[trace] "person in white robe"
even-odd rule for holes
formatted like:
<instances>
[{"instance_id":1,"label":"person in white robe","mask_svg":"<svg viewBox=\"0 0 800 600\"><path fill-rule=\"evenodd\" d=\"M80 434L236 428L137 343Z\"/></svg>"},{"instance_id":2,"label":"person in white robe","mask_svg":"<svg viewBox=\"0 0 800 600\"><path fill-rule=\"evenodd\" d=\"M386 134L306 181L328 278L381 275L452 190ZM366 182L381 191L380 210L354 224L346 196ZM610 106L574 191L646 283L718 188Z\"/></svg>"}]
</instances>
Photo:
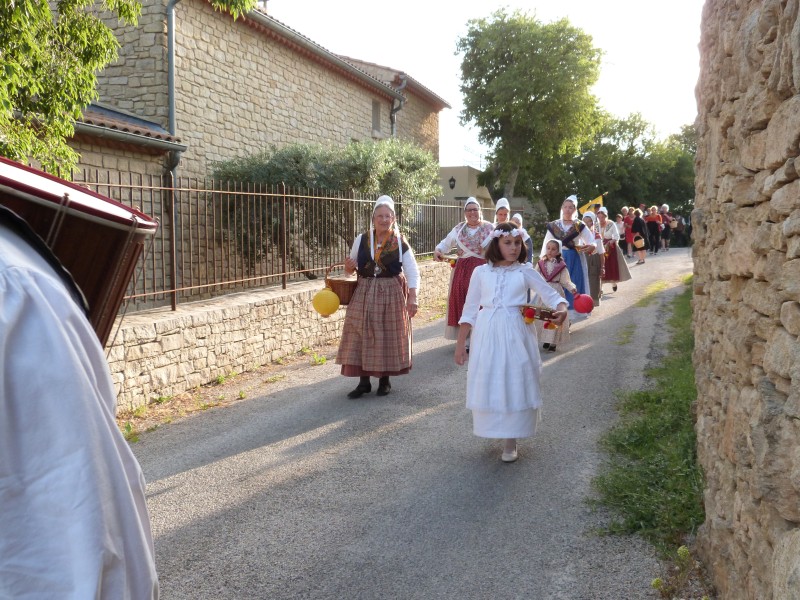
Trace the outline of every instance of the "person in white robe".
<instances>
[{"instance_id":1,"label":"person in white robe","mask_svg":"<svg viewBox=\"0 0 800 600\"><path fill-rule=\"evenodd\" d=\"M561 324L567 314L567 303L527 262L520 230L510 223L496 225L486 252L487 264L477 267L472 274L462 316L454 360L460 366L468 360L466 407L473 411L473 433L480 437L504 439L501 460L513 463L517 458L517 439L535 435L541 408L540 377L541 365L535 325L525 323L521 309L526 304L528 289L533 289L547 306L557 311L554 323ZM466 340L471 331L472 340L469 355L466 351Z\"/></svg>"},{"instance_id":2,"label":"person in white robe","mask_svg":"<svg viewBox=\"0 0 800 600\"><path fill-rule=\"evenodd\" d=\"M115 391L101 345L78 301L82 298L54 259L34 249L21 225L6 213L0 224L0 472L0 598L143 600L157 598L159 591L142 471L115 421Z\"/></svg>"}]
</instances>

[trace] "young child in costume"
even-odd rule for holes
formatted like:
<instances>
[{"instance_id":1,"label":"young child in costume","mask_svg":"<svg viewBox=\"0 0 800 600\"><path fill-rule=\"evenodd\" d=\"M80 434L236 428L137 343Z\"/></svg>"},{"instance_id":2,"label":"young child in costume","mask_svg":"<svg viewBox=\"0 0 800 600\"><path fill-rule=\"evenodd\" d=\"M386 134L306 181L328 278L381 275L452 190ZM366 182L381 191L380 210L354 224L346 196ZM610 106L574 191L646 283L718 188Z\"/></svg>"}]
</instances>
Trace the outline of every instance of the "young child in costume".
<instances>
[{"instance_id":1,"label":"young child in costume","mask_svg":"<svg viewBox=\"0 0 800 600\"><path fill-rule=\"evenodd\" d=\"M454 357L456 364L463 365L469 359L466 406L473 412L473 433L480 437L504 439L501 460L508 463L517 460L517 439L535 435L541 405L540 382L541 364L535 326L524 322L521 308L526 302L528 289L533 289L547 306L556 310L554 322L561 325L567 314L567 303L526 261L522 232L513 224L503 223L497 225L490 235L485 254L487 263L476 268L471 277L465 304L459 323L459 333ZM472 340L469 355L466 349L466 338L471 333Z\"/></svg>"},{"instance_id":2,"label":"young child in costume","mask_svg":"<svg viewBox=\"0 0 800 600\"><path fill-rule=\"evenodd\" d=\"M548 241L545 247L545 254L535 265L535 270L541 274L544 279L561 297L565 297L565 289L575 294L577 289L570 278L569 272L561 254L561 242L554 239ZM536 321L537 334L543 348L552 352L556 351L557 346L565 344L569 341L569 318L567 317L562 325L557 328L550 326L544 328L545 322L540 320Z\"/></svg>"}]
</instances>

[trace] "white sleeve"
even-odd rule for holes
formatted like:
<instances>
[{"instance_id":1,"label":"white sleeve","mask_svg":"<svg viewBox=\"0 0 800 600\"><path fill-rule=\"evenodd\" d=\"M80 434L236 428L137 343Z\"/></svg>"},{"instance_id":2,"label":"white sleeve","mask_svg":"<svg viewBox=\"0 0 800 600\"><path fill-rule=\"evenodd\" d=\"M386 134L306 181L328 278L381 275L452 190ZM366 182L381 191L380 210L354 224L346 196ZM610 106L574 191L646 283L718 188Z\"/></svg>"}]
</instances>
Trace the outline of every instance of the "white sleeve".
<instances>
[{"instance_id":1,"label":"white sleeve","mask_svg":"<svg viewBox=\"0 0 800 600\"><path fill-rule=\"evenodd\" d=\"M615 241L619 241L620 239L620 234L618 228L614 223L612 229L611 227L612 233L612 237L611 239Z\"/></svg>"},{"instance_id":2,"label":"white sleeve","mask_svg":"<svg viewBox=\"0 0 800 600\"><path fill-rule=\"evenodd\" d=\"M481 265L473 270L470 280L469 286L461 316L458 324L467 323L474 327L480 307L481 289L481 281L486 265Z\"/></svg>"},{"instance_id":3,"label":"white sleeve","mask_svg":"<svg viewBox=\"0 0 800 600\"><path fill-rule=\"evenodd\" d=\"M457 236L462 226L463 225L459 224L454 227L448 234L435 248L437 250L445 254L451 251L451 250L456 244Z\"/></svg>"},{"instance_id":4,"label":"white sleeve","mask_svg":"<svg viewBox=\"0 0 800 600\"><path fill-rule=\"evenodd\" d=\"M595 243L595 239L594 234L588 227L584 226L581 231L580 236L581 240L587 245L591 245Z\"/></svg>"},{"instance_id":5,"label":"white sleeve","mask_svg":"<svg viewBox=\"0 0 800 600\"><path fill-rule=\"evenodd\" d=\"M358 250L360 246L363 234L359 234L355 239L350 251L350 259L357 261L358 255Z\"/></svg>"},{"instance_id":6,"label":"white sleeve","mask_svg":"<svg viewBox=\"0 0 800 600\"><path fill-rule=\"evenodd\" d=\"M410 289L415 289L419 290L420 279L418 266L412 249L410 247L407 251L403 252L403 258L402 263L403 271L405 275Z\"/></svg>"},{"instance_id":7,"label":"white sleeve","mask_svg":"<svg viewBox=\"0 0 800 600\"><path fill-rule=\"evenodd\" d=\"M545 280L540 273L533 268L530 263L526 263L526 265L522 272L525 278L526 286L534 291L543 301L550 308L555 309L558 304L566 302Z\"/></svg>"},{"instance_id":8,"label":"white sleeve","mask_svg":"<svg viewBox=\"0 0 800 600\"><path fill-rule=\"evenodd\" d=\"M0 563L3 567L0 588L11 597L88 598L102 597L151 599L158 596L153 546L145 497L145 484L140 467L114 420L115 393L106 358L94 332L63 284L42 257L8 238L0 225L0 465Z\"/></svg>"}]
</instances>

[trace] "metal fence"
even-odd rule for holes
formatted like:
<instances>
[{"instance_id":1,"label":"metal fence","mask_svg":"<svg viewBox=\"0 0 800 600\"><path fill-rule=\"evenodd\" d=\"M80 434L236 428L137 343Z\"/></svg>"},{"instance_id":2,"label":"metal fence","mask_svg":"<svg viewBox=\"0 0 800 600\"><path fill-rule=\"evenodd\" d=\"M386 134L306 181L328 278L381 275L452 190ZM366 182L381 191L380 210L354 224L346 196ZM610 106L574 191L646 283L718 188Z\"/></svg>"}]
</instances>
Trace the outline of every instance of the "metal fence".
<instances>
[{"instance_id":1,"label":"metal fence","mask_svg":"<svg viewBox=\"0 0 800 600\"><path fill-rule=\"evenodd\" d=\"M140 261L126 295L128 312L179 304L267 286L286 286L290 283L323 277L330 267L343 261L357 235L369 228L374 199L317 191L300 190L277 186L182 179L173 187L166 178L134 174L85 170L74 174L75 181L97 192L143 212L160 221L160 227ZM462 204L394 198L399 226L419 257L431 255L435 246L464 217ZM492 209L487 209L485 218L493 220Z\"/></svg>"}]
</instances>

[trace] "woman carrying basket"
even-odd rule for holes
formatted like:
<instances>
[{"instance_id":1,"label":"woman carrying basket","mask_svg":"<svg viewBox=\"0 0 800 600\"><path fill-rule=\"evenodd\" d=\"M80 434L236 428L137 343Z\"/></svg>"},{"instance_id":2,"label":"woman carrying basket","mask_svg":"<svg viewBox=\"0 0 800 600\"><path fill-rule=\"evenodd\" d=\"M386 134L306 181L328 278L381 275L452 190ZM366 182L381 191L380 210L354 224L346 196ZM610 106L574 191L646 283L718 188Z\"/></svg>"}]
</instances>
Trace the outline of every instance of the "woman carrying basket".
<instances>
[{"instance_id":1,"label":"woman carrying basket","mask_svg":"<svg viewBox=\"0 0 800 600\"><path fill-rule=\"evenodd\" d=\"M412 336L411 319L417 312L417 292L419 285L419 273L413 250L402 238L396 223L393 199L383 194L375 203L370 230L357 236L348 257L344 261L346 274L358 273L358 285L347 307L342 336L336 359L344 376L360 378L358 386L347 395L351 398L357 398L372 391L370 377L379 377L377 395L385 397L391 390L390 377L409 373L412 366Z\"/></svg>"}]
</instances>

